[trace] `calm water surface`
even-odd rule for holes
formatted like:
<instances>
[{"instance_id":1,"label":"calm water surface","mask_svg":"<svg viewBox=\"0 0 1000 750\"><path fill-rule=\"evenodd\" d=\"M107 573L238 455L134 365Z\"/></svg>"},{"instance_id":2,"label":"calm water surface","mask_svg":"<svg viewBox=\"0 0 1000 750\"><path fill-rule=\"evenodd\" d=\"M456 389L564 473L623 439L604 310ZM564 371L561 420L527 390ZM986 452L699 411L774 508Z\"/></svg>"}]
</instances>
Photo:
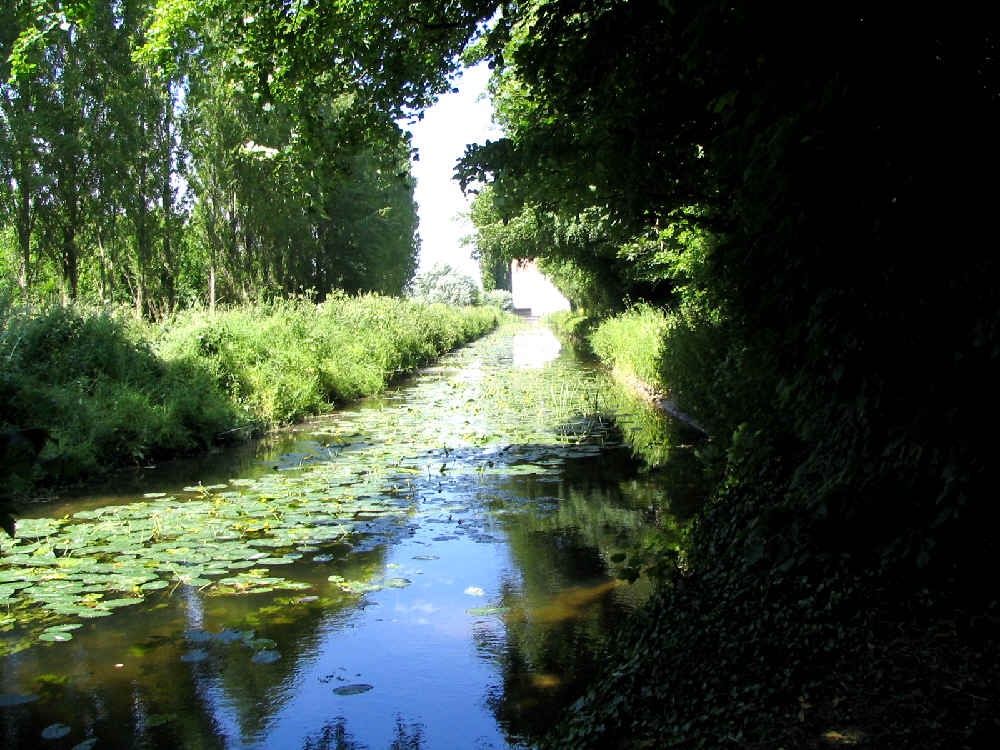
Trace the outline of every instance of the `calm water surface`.
<instances>
[{"instance_id":1,"label":"calm water surface","mask_svg":"<svg viewBox=\"0 0 1000 750\"><path fill-rule=\"evenodd\" d=\"M637 465L619 437L633 415L610 418L606 377L562 350L546 329L531 325L499 332L456 353L393 393L316 420L247 448L142 474L100 494L33 507L16 540L0 544L0 741L5 748L529 748L592 671L597 648L624 612L644 599L649 585L620 580L625 555L662 521L661 487Z\"/></svg>"}]
</instances>

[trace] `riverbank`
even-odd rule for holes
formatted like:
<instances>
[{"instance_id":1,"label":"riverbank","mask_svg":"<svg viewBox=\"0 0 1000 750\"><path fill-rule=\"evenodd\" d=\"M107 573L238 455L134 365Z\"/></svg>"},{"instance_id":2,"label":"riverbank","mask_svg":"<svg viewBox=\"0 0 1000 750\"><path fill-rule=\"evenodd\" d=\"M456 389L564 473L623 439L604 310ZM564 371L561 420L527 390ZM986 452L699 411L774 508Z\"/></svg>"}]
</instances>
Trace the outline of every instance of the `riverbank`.
<instances>
[{"instance_id":1,"label":"riverbank","mask_svg":"<svg viewBox=\"0 0 1000 750\"><path fill-rule=\"evenodd\" d=\"M982 547L962 542L976 521L940 518L924 530L912 518L920 504L910 503L909 516L890 514L905 485L888 481L866 485L843 471L839 499L803 491L802 465L834 459L831 451L790 441L779 425L764 422L765 429L718 431L716 445L699 451L712 488L710 500L698 515L680 558L660 561L667 574L659 593L625 626L602 659L608 667L541 746L545 748L837 748L975 748L995 746L1000 735L1000 689L995 678L1000 662L1000 610L995 583L981 574L991 560ZM637 310L595 327L587 337L603 363L631 383L642 382L636 372L654 373L644 390L650 394L667 392L662 376L673 353L662 348L666 330L648 310ZM652 367L647 352L657 350L665 361ZM710 413L703 403L695 402L695 413ZM706 387L713 385L711 368L705 368ZM589 329L583 321L571 321L575 330ZM640 351L644 358L636 362L629 352Z\"/></svg>"},{"instance_id":2,"label":"riverbank","mask_svg":"<svg viewBox=\"0 0 1000 750\"><path fill-rule=\"evenodd\" d=\"M36 462L6 466L7 495L25 495L44 487L95 478L115 469L204 450L216 443L243 438L382 390L394 379L495 328L503 313L492 307L459 308L425 304L372 294L332 296L319 306L297 299L211 312L204 310L185 311L153 324L137 321L126 313L79 306L55 306L30 312L8 308L0 310L0 430L45 429L49 437Z\"/></svg>"}]
</instances>

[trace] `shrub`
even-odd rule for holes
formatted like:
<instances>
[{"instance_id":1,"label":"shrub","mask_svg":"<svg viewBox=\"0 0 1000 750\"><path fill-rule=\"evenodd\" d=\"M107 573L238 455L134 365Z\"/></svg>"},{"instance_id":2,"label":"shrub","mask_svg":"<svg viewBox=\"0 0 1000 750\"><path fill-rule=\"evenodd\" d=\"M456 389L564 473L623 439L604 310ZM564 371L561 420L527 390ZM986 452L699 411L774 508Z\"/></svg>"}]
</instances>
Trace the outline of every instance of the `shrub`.
<instances>
[{"instance_id":1,"label":"shrub","mask_svg":"<svg viewBox=\"0 0 1000 750\"><path fill-rule=\"evenodd\" d=\"M493 289L483 294L481 302L485 305L496 307L505 312L513 312L514 309L512 292L502 289Z\"/></svg>"},{"instance_id":2,"label":"shrub","mask_svg":"<svg viewBox=\"0 0 1000 750\"><path fill-rule=\"evenodd\" d=\"M479 285L472 277L457 271L447 264L437 263L429 270L418 273L411 283L410 294L413 298L421 301L442 303L457 306L465 306L477 304L480 299Z\"/></svg>"}]
</instances>

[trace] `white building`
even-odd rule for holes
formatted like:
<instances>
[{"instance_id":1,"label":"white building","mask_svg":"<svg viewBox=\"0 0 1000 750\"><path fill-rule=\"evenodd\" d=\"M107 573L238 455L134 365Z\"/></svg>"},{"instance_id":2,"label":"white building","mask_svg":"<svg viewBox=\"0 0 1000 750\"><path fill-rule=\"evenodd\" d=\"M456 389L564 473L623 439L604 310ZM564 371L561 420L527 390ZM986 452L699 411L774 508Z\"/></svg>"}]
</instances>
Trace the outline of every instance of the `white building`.
<instances>
[{"instance_id":1,"label":"white building","mask_svg":"<svg viewBox=\"0 0 1000 750\"><path fill-rule=\"evenodd\" d=\"M570 303L538 268L534 260L520 261L516 260L511 263L511 289L514 307L519 311L526 311L533 316L543 316L557 311L570 310Z\"/></svg>"}]
</instances>

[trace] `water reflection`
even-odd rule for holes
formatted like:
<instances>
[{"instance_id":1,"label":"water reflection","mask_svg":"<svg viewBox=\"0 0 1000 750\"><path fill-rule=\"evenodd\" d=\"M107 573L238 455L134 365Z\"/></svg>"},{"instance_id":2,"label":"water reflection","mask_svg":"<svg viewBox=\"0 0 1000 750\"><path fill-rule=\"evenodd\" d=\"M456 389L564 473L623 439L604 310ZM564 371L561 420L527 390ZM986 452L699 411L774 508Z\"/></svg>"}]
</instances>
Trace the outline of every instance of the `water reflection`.
<instances>
[{"instance_id":1,"label":"water reflection","mask_svg":"<svg viewBox=\"0 0 1000 750\"><path fill-rule=\"evenodd\" d=\"M302 584L303 590L259 589L241 596L225 594L220 584L233 570L200 572L197 586L178 579L107 617L82 623L68 643L25 642L34 632L8 618L0 629L0 694L0 728L6 748L35 747L44 728L58 721L71 727L67 747L92 738L111 748L493 748L530 746L591 674L599 648L627 608L644 599L649 583L622 581L628 554L649 535L669 533L662 502L665 494L657 472L644 472L608 415L608 382L555 346L545 329L532 328L479 343L397 392L291 430L240 467L241 482L230 481L233 463L181 476L173 486L177 503L229 508L247 493L274 504L275 522L306 503L329 503L329 522L344 525L343 535L295 543L257 519L242 541L254 553L241 570ZM123 502L120 495L81 499L49 509L54 517ZM655 417L617 416L625 430ZM175 488L198 484L228 489L179 493ZM160 475L161 484L147 490L172 491ZM521 375L511 366L537 368Z\"/></svg>"},{"instance_id":2,"label":"water reflection","mask_svg":"<svg viewBox=\"0 0 1000 750\"><path fill-rule=\"evenodd\" d=\"M518 332L513 338L512 347L512 355L513 367L521 369L539 369L559 356L562 348L561 343L551 330L545 327L537 325Z\"/></svg>"}]
</instances>

